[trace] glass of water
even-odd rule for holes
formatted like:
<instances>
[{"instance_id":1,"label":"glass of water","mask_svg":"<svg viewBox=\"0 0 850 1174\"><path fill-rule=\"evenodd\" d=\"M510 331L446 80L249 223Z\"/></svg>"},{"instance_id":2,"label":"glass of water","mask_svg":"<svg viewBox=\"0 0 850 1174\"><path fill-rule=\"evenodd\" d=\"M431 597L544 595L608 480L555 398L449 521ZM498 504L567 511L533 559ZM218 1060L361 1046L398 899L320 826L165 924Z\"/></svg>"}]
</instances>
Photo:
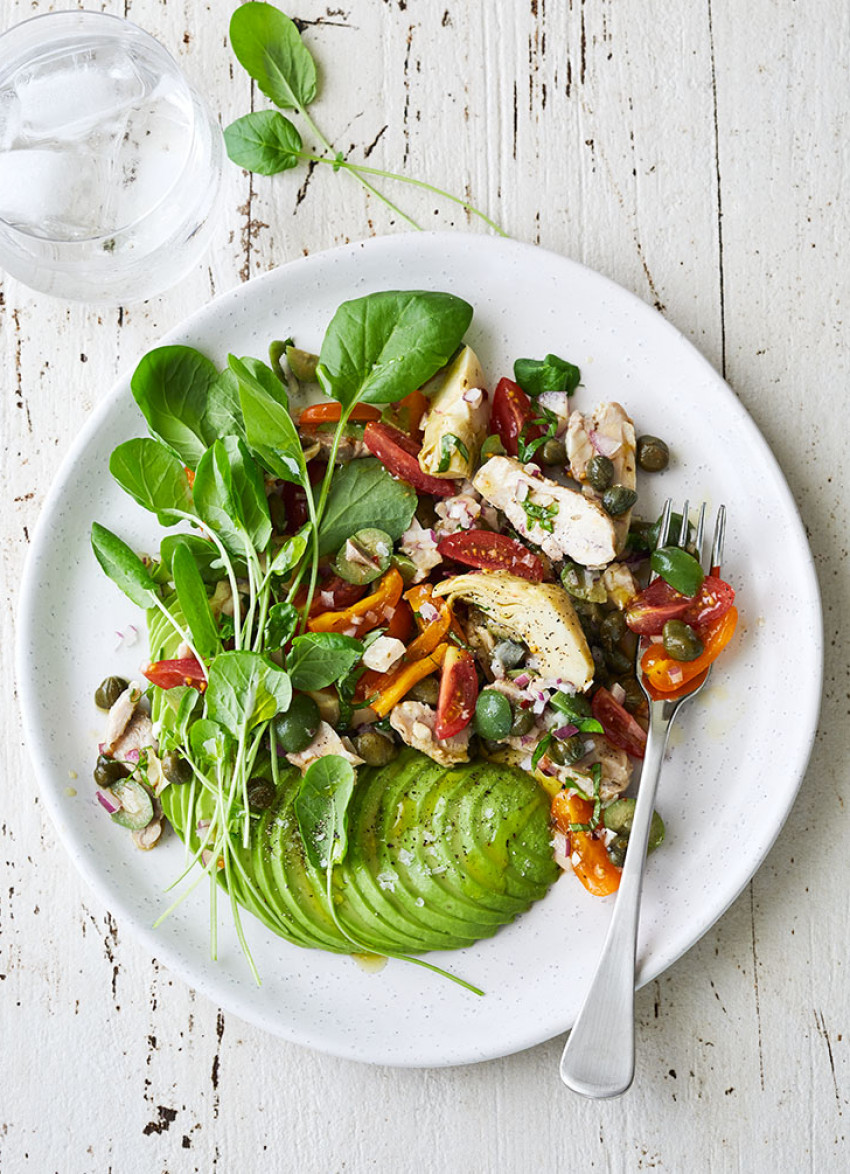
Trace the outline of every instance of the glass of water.
<instances>
[{"instance_id":1,"label":"glass of water","mask_svg":"<svg viewBox=\"0 0 850 1174\"><path fill-rule=\"evenodd\" d=\"M114 305L145 299L169 287L187 273L198 260L211 235L222 166L221 130L166 50L151 36L123 18L84 10L44 14L19 24L0 36L0 267L33 289L67 299Z\"/></svg>"}]
</instances>

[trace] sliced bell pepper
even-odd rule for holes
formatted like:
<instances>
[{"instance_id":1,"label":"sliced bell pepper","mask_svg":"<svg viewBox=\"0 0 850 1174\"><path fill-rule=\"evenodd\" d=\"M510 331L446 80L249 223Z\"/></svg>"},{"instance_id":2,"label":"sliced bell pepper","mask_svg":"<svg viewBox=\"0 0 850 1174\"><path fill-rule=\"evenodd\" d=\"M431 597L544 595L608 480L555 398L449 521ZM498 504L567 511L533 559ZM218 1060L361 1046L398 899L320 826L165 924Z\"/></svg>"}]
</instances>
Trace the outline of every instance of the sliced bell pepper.
<instances>
[{"instance_id":1,"label":"sliced bell pepper","mask_svg":"<svg viewBox=\"0 0 850 1174\"><path fill-rule=\"evenodd\" d=\"M378 696L370 702L371 707L380 718L386 717L391 711L415 685L426 677L439 670L447 653L452 646L447 643L441 643L431 652L410 663L406 663L389 673L382 675L384 679L376 690Z\"/></svg>"},{"instance_id":2,"label":"sliced bell pepper","mask_svg":"<svg viewBox=\"0 0 850 1174\"><path fill-rule=\"evenodd\" d=\"M390 677L404 667L422 659L434 651L444 638L452 625L453 616L451 606L445 600L435 600L433 605L439 612L439 618L429 622L421 621L414 603L413 607L420 633L409 645L402 660L396 668L387 673L382 673L370 669L359 678L355 693L355 699L362 701L382 691L386 686ZM423 601L426 597L421 594L424 588L414 588L406 594L405 601L413 597ZM387 634L394 635L391 622ZM430 585L426 586L430 593ZM407 637L398 636L403 640Z\"/></svg>"},{"instance_id":3,"label":"sliced bell pepper","mask_svg":"<svg viewBox=\"0 0 850 1174\"><path fill-rule=\"evenodd\" d=\"M738 610L733 606L722 617L709 627L699 630L705 647L703 653L692 661L679 661L671 658L660 644L652 644L644 653L641 660L641 667L651 687L666 695L673 693L705 672L731 640L737 624Z\"/></svg>"},{"instance_id":4,"label":"sliced bell pepper","mask_svg":"<svg viewBox=\"0 0 850 1174\"><path fill-rule=\"evenodd\" d=\"M341 415L342 409L340 404L335 402L313 404L301 412L299 419L299 427L313 426L325 423L339 422ZM373 406L365 404L357 404L348 416L349 420L353 422L364 422L381 420L381 411Z\"/></svg>"},{"instance_id":5,"label":"sliced bell pepper","mask_svg":"<svg viewBox=\"0 0 850 1174\"><path fill-rule=\"evenodd\" d=\"M380 580L376 591L343 610L324 612L309 619L307 625L310 631L347 633L352 628L351 634L359 636L385 623L401 599L404 584L401 574L394 568L390 568Z\"/></svg>"},{"instance_id":6,"label":"sliced bell pepper","mask_svg":"<svg viewBox=\"0 0 850 1174\"><path fill-rule=\"evenodd\" d=\"M554 798L552 804L552 818L554 823L567 839L569 846L569 857L574 871L585 888L594 896L608 896L619 888L621 872L611 861L606 848L604 836L597 838L592 832L572 830L573 825L590 823L593 811L593 803L563 789Z\"/></svg>"},{"instance_id":7,"label":"sliced bell pepper","mask_svg":"<svg viewBox=\"0 0 850 1174\"><path fill-rule=\"evenodd\" d=\"M397 639L404 643L408 641L414 629L414 623L411 608L403 598L396 607L389 621L386 634L388 637Z\"/></svg>"}]
</instances>

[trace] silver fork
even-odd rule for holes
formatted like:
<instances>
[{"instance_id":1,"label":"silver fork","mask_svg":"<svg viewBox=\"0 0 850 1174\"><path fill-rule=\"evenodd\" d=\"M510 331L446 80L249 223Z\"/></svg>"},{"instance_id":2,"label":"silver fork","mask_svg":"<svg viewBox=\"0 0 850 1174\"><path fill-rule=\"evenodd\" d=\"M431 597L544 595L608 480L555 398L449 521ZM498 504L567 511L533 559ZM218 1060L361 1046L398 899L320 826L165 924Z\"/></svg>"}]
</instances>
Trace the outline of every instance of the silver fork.
<instances>
[{"instance_id":1,"label":"silver fork","mask_svg":"<svg viewBox=\"0 0 850 1174\"><path fill-rule=\"evenodd\" d=\"M649 725L646 749L631 830L614 911L593 982L567 1041L560 1065L560 1077L570 1089L588 1098L601 1099L622 1095L632 1085L635 1065L634 1010L636 951L642 886L648 841L656 792L671 725L679 709L701 691L709 673L689 691L671 700L655 700L648 693L639 663L643 648L638 643L636 677L649 703ZM719 506L708 569L717 575L722 560L725 530L725 506ZM666 500L657 545L668 545L672 500ZM701 504L695 539L696 556L702 561L706 503ZM689 502L684 503L678 545L687 546Z\"/></svg>"}]
</instances>

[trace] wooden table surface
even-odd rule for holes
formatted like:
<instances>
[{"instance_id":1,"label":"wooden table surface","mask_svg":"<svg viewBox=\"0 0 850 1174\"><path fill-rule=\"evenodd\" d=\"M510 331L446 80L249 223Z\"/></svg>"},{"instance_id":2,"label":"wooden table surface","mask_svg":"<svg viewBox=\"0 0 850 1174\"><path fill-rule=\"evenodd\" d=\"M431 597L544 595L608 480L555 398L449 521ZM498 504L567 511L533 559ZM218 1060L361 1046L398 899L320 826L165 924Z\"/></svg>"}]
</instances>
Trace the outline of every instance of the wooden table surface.
<instances>
[{"instance_id":1,"label":"wooden table surface","mask_svg":"<svg viewBox=\"0 0 850 1174\"><path fill-rule=\"evenodd\" d=\"M322 69L316 119L338 148L468 196L515 237L553 249L604 273L656 307L723 373L768 439L790 483L810 536L825 602L826 674L821 729L798 801L768 860L727 914L682 960L638 995L638 1073L633 1091L614 1103L585 1103L557 1080L560 1039L504 1060L449 1070L394 1070L345 1062L289 1045L224 1014L160 966L80 880L44 812L20 732L12 658L18 587L29 538L56 467L97 401L160 335L210 298L304 253L405 227L345 177L322 168L265 179L226 165L219 225L205 260L173 290L148 302L106 311L53 301L5 279L0 293L3 603L0 638L4 690L0 913L0 1169L10 1172L359 1171L845 1171L850 1080L847 865L848 667L848 481L845 472L848 305L846 186L850 181L850 8L840 2L661 0L338 0L338 7L303 0L296 13ZM223 0L126 0L102 8L127 15L163 40L225 124L262 101L232 57L226 35L231 6ZM477 229L463 213L412 189L391 192L426 227ZM1 0L3 27L49 7L45 3Z\"/></svg>"}]
</instances>

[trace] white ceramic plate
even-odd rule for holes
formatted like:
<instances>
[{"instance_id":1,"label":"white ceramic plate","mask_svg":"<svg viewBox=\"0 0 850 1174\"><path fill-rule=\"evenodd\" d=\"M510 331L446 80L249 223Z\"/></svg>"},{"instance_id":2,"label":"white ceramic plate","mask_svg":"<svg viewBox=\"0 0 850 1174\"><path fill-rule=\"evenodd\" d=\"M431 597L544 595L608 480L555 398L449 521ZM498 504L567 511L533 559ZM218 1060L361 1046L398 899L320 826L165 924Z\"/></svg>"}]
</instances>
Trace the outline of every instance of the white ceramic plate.
<instances>
[{"instance_id":1,"label":"white ceramic plate","mask_svg":"<svg viewBox=\"0 0 850 1174\"><path fill-rule=\"evenodd\" d=\"M470 234L418 234L377 239L296 261L212 302L162 341L193 344L223 365L228 351L263 356L271 339L293 335L300 346L316 350L339 302L380 289L415 288L452 291L475 305L469 338L493 384L519 357L558 353L581 365L584 382L573 403L585 409L606 398L623 401L641 432L662 435L675 455L669 471L641 480L640 513L653 517L666 495L729 506L725 571L739 592L741 626L702 699L681 714L656 804L667 822L667 840L647 868L639 956L639 982L650 981L697 941L736 897L770 849L800 786L815 731L822 671L822 631L819 598L810 552L788 487L764 440L726 383L674 328L638 298L578 264L531 246ZM482 999L422 969L392 960L380 973L366 973L354 960L293 947L245 918L263 986L254 985L223 911L218 962L210 961L206 884L155 932L150 926L168 902L163 889L180 871L183 850L174 840L149 854L136 851L125 831L111 824L95 801L91 773L103 720L91 701L94 688L107 673L135 674L146 653L144 644L116 649L116 631L127 632L140 616L95 565L88 539L95 518L141 549L155 549L156 525L112 483L106 468L113 446L144 430L125 378L105 398L72 448L50 493L33 544L23 588L18 665L26 734L48 808L75 863L106 904L169 966L223 1007L280 1036L330 1053L376 1063L428 1066L468 1063L518 1051L567 1030L575 1018L602 943L613 900L591 898L572 875L563 876L546 899L494 938L464 951L429 956L487 991ZM68 796L69 770L78 774L76 797Z\"/></svg>"}]
</instances>

